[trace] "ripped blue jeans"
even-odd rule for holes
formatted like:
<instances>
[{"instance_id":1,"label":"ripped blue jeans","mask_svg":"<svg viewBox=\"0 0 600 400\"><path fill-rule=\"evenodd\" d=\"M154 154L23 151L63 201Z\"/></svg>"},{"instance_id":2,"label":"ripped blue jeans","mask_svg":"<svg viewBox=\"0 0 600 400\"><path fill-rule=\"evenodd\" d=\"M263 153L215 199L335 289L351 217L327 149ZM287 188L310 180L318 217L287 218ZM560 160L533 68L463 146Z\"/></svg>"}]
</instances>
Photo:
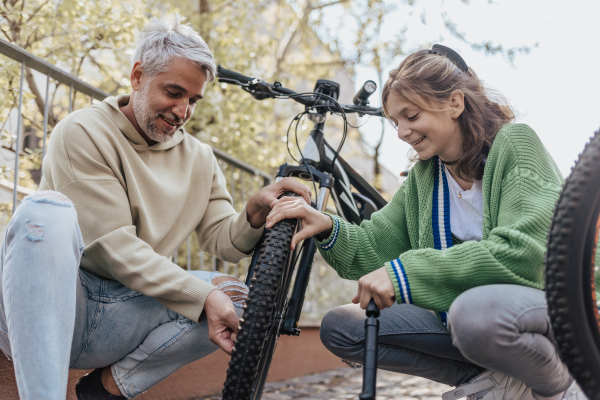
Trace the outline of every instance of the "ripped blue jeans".
<instances>
[{"instance_id":1,"label":"ripped blue jeans","mask_svg":"<svg viewBox=\"0 0 600 400\"><path fill-rule=\"evenodd\" d=\"M154 299L128 289L118 281L101 279L78 268L84 247L73 204L63 195L57 192L43 191L25 198L9 223L0 256L0 348L13 362L21 399L65 399L69 369L91 369L110 366L116 382L125 397L134 398L185 365L214 352L218 347L208 340L208 327L206 322L196 323L170 310ZM191 271L199 278L209 282L222 274L217 272ZM220 290L233 289L243 291L247 288L232 287Z\"/></svg>"}]
</instances>

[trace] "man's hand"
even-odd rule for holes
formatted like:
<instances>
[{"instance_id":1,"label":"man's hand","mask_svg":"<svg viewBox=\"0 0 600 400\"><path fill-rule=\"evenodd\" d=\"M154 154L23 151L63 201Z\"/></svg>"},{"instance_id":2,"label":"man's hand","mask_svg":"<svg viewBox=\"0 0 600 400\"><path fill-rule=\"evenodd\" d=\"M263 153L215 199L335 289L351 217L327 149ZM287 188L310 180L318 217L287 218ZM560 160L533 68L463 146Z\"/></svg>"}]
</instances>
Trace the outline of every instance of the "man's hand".
<instances>
[{"instance_id":1,"label":"man's hand","mask_svg":"<svg viewBox=\"0 0 600 400\"><path fill-rule=\"evenodd\" d=\"M305 200L307 204L310 204L311 194L310 190L304 185L291 178L285 178L280 181L265 187L256 192L250 199L246 208L249 222L255 230L265 224L266 219L270 211L275 200L285 192L290 191L297 193Z\"/></svg>"},{"instance_id":2,"label":"man's hand","mask_svg":"<svg viewBox=\"0 0 600 400\"><path fill-rule=\"evenodd\" d=\"M358 292L352 300L353 304L360 304L361 309L366 309L371 298L373 298L379 310L390 307L395 303L395 295L393 285L390 277L385 267L382 267L374 271L361 277L358 282Z\"/></svg>"},{"instance_id":3,"label":"man's hand","mask_svg":"<svg viewBox=\"0 0 600 400\"><path fill-rule=\"evenodd\" d=\"M233 347L239 324L239 320L232 302L228 296L219 290L213 290L206 299L204 309L206 315L209 331L209 340L214 343L227 353L231 354Z\"/></svg>"}]
</instances>

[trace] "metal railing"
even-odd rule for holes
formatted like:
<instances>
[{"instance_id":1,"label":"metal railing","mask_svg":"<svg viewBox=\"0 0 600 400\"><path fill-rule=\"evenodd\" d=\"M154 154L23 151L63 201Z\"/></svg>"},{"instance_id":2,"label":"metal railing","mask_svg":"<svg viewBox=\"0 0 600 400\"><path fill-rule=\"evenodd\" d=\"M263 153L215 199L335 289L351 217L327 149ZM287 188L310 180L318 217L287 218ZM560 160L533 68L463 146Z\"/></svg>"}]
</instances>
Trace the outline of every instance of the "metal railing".
<instances>
[{"instance_id":1,"label":"metal railing","mask_svg":"<svg viewBox=\"0 0 600 400\"><path fill-rule=\"evenodd\" d=\"M55 80L57 85L66 85L69 89L69 98L68 113L72 112L74 107L74 97L76 93L81 93L90 97L90 105L95 100L100 101L111 95L69 74L57 67L5 40L0 39L0 53L20 63L21 69L18 99L16 138L14 148L15 156L13 194L13 213L18 206L18 196L28 192L26 188L18 187L19 167L19 162L22 155L21 147L23 122L22 117L25 71L26 67L34 70L46 76L46 87L43 120L43 132L42 163L45 155L48 131L48 112L52 106L49 95L51 79ZM213 148L214 153L228 181L228 188L237 210L241 209L252 193L261 187L269 184L273 180L272 176L218 149ZM247 271L247 261L237 264L231 265L218 259L214 256L205 254L199 250L194 232L180 247L173 255L173 261L188 270L219 270L244 279Z\"/></svg>"}]
</instances>

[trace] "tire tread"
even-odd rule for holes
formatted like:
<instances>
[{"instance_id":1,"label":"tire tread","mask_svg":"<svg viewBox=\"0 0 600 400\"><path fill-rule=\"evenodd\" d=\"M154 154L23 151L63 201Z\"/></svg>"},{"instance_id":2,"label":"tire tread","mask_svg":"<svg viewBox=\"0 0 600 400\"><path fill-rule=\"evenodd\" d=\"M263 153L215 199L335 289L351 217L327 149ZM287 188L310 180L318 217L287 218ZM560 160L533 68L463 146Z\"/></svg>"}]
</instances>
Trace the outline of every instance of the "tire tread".
<instances>
[{"instance_id":1,"label":"tire tread","mask_svg":"<svg viewBox=\"0 0 600 400\"><path fill-rule=\"evenodd\" d=\"M275 303L290 252L290 244L296 228L297 220L293 219L287 219L279 222L266 231L262 246L256 250L259 254L254 276L251 281L243 316L238 329L237 338L228 369L223 391L223 400L242 400L249 399L252 394L254 384L257 379L257 370L264 343L271 327L273 315L276 314ZM292 196L296 194L288 192L283 195Z\"/></svg>"},{"instance_id":2,"label":"tire tread","mask_svg":"<svg viewBox=\"0 0 600 400\"><path fill-rule=\"evenodd\" d=\"M600 376L597 370L600 360L591 360L595 353L590 351L590 346L596 347L595 343L582 339L581 328L590 322L581 320L590 318L582 311L586 305L576 293L586 289L582 287L574 288L569 283L570 274L590 273L585 265L573 265L573 252L578 251L567 244L575 235L581 240L586 239L581 227L587 221L578 221L576 215L582 208L587 195L600 190L596 184L600 178L600 131L597 131L586 146L572 170L558 199L548 237L548 247L546 255L545 288L552 329L562 357L570 372L590 399L600 400ZM588 215L589 219L598 216Z\"/></svg>"}]
</instances>

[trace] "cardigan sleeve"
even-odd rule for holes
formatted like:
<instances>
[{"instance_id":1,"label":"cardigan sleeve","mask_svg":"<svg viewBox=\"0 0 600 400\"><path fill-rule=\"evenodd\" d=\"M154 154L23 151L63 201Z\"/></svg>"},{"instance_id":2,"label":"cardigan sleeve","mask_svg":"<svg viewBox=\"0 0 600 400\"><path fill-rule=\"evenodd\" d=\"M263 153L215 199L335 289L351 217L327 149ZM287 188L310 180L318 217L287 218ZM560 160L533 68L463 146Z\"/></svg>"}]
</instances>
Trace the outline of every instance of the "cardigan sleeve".
<instances>
[{"instance_id":1,"label":"cardigan sleeve","mask_svg":"<svg viewBox=\"0 0 600 400\"><path fill-rule=\"evenodd\" d=\"M490 171L492 178L486 183L484 178L484 195L488 196L484 211L484 235L481 241L468 241L444 250L426 248L407 251L385 265L394 283L397 302L411 303L423 308L438 311L446 311L457 296L470 288L490 284L514 284L543 289L543 258L545 253L547 232L562 185L562 178L550 156L535 133L528 126L516 125L496 137L500 150L490 154L488 161L495 168Z\"/></svg>"},{"instance_id":2,"label":"cardigan sleeve","mask_svg":"<svg viewBox=\"0 0 600 400\"><path fill-rule=\"evenodd\" d=\"M333 221L333 227L331 235L325 240L317 243L321 254L327 263L333 267L342 278L357 280L362 276L380 267L387 261L410 249L410 243L405 212L405 193L407 185L403 184L393 197L392 201L383 208L372 215L371 220L364 220L359 227L349 223L336 216L330 215Z\"/></svg>"}]
</instances>

